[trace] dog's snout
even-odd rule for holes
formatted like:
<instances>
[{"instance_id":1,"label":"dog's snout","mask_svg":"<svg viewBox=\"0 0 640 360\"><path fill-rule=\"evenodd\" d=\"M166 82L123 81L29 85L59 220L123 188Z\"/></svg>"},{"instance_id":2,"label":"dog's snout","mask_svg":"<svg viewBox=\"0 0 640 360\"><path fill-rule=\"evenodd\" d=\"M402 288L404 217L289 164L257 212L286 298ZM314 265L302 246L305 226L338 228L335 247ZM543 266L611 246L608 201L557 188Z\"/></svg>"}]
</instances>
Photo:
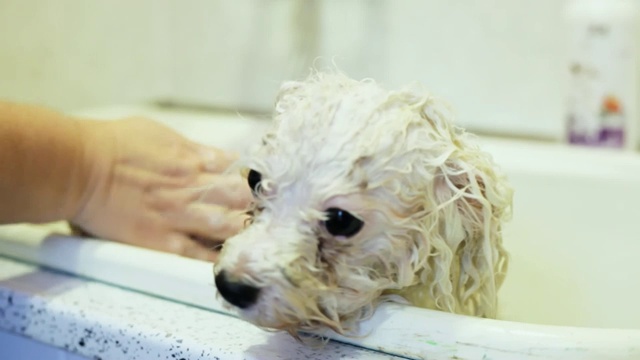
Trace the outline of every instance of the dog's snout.
<instances>
[{"instance_id":1,"label":"dog's snout","mask_svg":"<svg viewBox=\"0 0 640 360\"><path fill-rule=\"evenodd\" d=\"M219 292L226 301L239 308L244 309L249 307L254 304L257 300L260 290L259 288L230 279L225 271L220 271L220 273L215 276L215 283Z\"/></svg>"}]
</instances>

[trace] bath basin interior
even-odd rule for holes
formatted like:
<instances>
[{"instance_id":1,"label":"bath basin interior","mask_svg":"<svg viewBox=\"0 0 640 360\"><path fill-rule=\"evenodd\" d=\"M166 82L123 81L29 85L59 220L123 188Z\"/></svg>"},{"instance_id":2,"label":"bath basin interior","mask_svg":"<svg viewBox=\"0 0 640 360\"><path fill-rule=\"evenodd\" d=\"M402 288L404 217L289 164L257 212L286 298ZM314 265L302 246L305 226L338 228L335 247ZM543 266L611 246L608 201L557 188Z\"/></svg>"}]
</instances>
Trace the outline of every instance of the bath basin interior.
<instances>
[{"instance_id":1,"label":"bath basin interior","mask_svg":"<svg viewBox=\"0 0 640 360\"><path fill-rule=\"evenodd\" d=\"M634 155L601 150L568 148L560 145L518 143L495 140L486 142L485 148L493 154L496 160L507 172L515 191L513 219L505 228L505 245L511 253L509 273L500 294L499 318L530 323L610 328L640 328L640 314L636 311L640 298L640 289L637 285L640 274L640 244L634 224L639 220L635 206L640 198L640 159Z\"/></svg>"}]
</instances>

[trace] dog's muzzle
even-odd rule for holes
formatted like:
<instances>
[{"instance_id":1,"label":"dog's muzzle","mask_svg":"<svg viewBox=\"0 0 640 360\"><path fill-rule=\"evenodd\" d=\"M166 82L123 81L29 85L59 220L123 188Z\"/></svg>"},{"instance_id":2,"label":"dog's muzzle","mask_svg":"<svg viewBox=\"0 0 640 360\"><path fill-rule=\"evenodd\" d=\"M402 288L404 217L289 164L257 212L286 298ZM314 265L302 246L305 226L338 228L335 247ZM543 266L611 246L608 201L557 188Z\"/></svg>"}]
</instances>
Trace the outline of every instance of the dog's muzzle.
<instances>
[{"instance_id":1,"label":"dog's muzzle","mask_svg":"<svg viewBox=\"0 0 640 360\"><path fill-rule=\"evenodd\" d=\"M236 281L231 280L224 270L218 273L215 277L215 283L218 290L221 295L226 301L235 306L242 309L247 308L256 303L260 290L259 288Z\"/></svg>"}]
</instances>

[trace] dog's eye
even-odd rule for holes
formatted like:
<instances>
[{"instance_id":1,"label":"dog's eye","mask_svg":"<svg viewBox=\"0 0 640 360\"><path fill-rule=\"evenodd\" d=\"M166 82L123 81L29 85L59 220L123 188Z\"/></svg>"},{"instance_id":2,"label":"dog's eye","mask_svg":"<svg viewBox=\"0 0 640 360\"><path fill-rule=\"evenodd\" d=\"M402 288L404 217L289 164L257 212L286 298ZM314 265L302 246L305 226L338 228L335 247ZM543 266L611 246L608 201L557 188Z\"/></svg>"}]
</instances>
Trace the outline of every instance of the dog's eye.
<instances>
[{"instance_id":1,"label":"dog's eye","mask_svg":"<svg viewBox=\"0 0 640 360\"><path fill-rule=\"evenodd\" d=\"M250 187L254 193L257 193L259 189L260 184L262 177L260 173L252 169L251 169L248 175L248 176L247 180Z\"/></svg>"},{"instance_id":2,"label":"dog's eye","mask_svg":"<svg viewBox=\"0 0 640 360\"><path fill-rule=\"evenodd\" d=\"M330 208L326 210L327 218L324 222L326 230L331 234L335 236L342 236L351 237L360 231L364 224L362 221L346 211L338 208Z\"/></svg>"}]
</instances>

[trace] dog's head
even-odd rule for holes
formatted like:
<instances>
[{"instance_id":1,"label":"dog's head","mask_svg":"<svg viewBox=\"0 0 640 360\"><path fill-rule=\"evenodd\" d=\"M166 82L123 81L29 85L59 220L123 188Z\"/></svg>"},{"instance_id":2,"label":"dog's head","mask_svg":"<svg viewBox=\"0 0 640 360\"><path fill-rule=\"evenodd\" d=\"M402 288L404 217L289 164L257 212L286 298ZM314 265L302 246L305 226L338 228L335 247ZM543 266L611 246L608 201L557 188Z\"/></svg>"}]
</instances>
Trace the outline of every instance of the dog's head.
<instances>
[{"instance_id":1,"label":"dog's head","mask_svg":"<svg viewBox=\"0 0 640 360\"><path fill-rule=\"evenodd\" d=\"M304 82L292 82L284 84L276 102L273 127L244 163L248 183L255 196L250 223L242 233L226 241L215 268L216 286L225 300L239 309L241 316L259 326L296 332L329 328L340 333L353 330L358 321L370 315L376 304L385 299L404 299L415 305L482 316L494 316L497 291L506 269L506 256L501 244L500 222L508 213L512 193L488 156L477 148L466 133L452 125L445 108L430 96L410 91L387 92L372 81L356 81L339 74L316 73Z\"/></svg>"}]
</instances>

